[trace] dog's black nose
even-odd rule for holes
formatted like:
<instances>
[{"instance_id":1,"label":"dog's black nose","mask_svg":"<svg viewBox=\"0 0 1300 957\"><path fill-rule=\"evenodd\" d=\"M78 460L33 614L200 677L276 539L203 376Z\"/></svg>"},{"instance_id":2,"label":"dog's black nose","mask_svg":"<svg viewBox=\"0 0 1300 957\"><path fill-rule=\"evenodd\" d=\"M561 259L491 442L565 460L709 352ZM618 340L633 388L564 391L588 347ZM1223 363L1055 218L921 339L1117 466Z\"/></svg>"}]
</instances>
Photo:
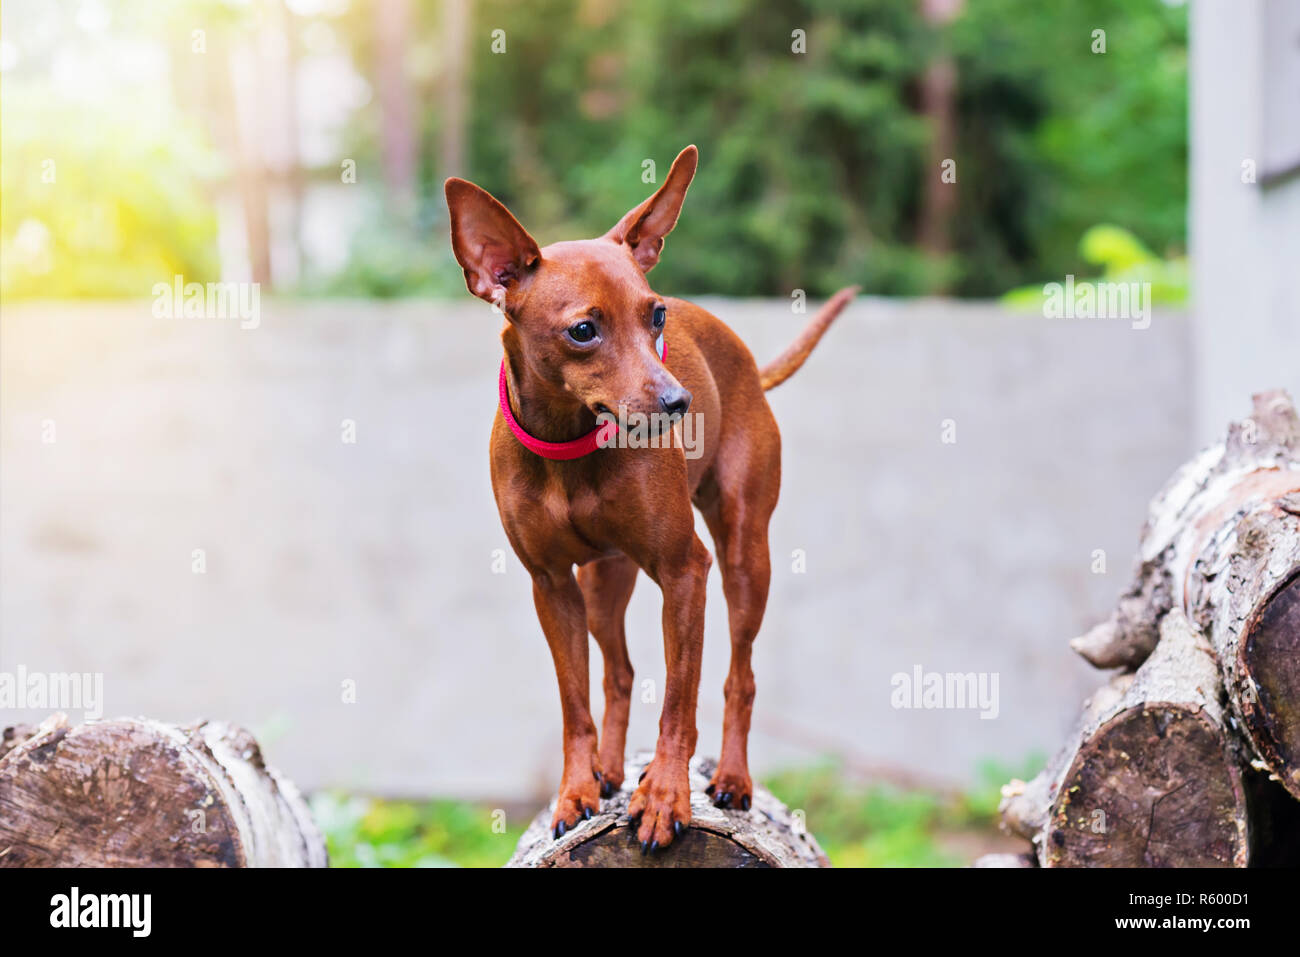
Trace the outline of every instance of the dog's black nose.
<instances>
[{"instance_id":1,"label":"dog's black nose","mask_svg":"<svg viewBox=\"0 0 1300 957\"><path fill-rule=\"evenodd\" d=\"M692 394L684 388L678 386L663 393L660 398L661 405L665 412L671 415L684 415L689 408L692 400Z\"/></svg>"}]
</instances>

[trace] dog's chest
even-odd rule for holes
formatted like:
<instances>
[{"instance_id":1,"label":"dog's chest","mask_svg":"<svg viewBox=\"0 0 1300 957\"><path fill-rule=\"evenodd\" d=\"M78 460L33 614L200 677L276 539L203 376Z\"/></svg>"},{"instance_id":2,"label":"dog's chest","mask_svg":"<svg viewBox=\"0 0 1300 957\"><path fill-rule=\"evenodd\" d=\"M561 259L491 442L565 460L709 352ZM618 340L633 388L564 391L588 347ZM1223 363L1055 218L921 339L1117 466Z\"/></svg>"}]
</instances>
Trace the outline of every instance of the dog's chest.
<instances>
[{"instance_id":1,"label":"dog's chest","mask_svg":"<svg viewBox=\"0 0 1300 957\"><path fill-rule=\"evenodd\" d=\"M513 504L503 518L530 554L575 562L588 561L617 550L618 524L614 516L605 514L611 507L594 488L584 484L571 486L557 480L550 480L520 490L523 494L512 496Z\"/></svg>"},{"instance_id":2,"label":"dog's chest","mask_svg":"<svg viewBox=\"0 0 1300 957\"><path fill-rule=\"evenodd\" d=\"M585 489L569 490L559 483L547 483L541 490L538 502L540 512L551 525L561 528L572 525L575 515L589 510L593 505L586 500L590 497Z\"/></svg>"}]
</instances>

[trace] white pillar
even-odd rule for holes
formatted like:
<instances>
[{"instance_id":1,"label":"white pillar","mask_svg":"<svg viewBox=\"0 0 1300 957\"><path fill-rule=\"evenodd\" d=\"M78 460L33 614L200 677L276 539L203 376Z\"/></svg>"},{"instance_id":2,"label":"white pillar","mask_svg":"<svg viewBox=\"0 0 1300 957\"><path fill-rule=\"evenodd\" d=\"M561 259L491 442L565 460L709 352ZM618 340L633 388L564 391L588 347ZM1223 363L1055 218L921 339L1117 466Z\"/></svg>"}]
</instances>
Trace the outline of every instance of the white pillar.
<instances>
[{"instance_id":1,"label":"white pillar","mask_svg":"<svg viewBox=\"0 0 1300 957\"><path fill-rule=\"evenodd\" d=\"M1195 436L1202 444L1221 434L1226 423L1249 413L1251 393L1282 386L1300 400L1300 165L1300 155L1290 156L1296 126L1300 124L1300 4L1247 0L1224 3L1201 0L1190 5L1190 244L1194 322ZM1243 163L1254 162L1256 182L1243 182Z\"/></svg>"}]
</instances>

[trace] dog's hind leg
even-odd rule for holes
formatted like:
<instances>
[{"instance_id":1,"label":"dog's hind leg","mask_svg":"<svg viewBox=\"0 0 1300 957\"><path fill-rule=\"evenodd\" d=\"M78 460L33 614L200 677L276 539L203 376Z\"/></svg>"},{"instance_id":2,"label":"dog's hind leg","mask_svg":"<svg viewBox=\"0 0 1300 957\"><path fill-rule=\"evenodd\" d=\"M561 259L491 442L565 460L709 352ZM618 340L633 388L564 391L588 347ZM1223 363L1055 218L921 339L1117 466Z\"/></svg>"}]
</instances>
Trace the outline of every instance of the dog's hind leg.
<instances>
[{"instance_id":1,"label":"dog's hind leg","mask_svg":"<svg viewBox=\"0 0 1300 957\"><path fill-rule=\"evenodd\" d=\"M752 646L764 617L771 575L768 536L769 521L779 493L780 441L773 427L757 444L751 441L745 455L720 456L719 475L697 502L714 540L728 612L731 647L730 666L724 686L723 738L718 764L707 790L716 806L748 810L754 790L748 768L747 745L756 688L751 662ZM726 475L728 459L738 467L743 463L743 475Z\"/></svg>"},{"instance_id":2,"label":"dog's hind leg","mask_svg":"<svg viewBox=\"0 0 1300 957\"><path fill-rule=\"evenodd\" d=\"M604 663L604 685L605 705L598 753L602 776L601 795L608 798L621 787L624 777L624 754L634 673L627 650L625 627L625 613L640 569L625 554L603 558L579 567L576 577L584 595L588 629L601 650Z\"/></svg>"}]
</instances>

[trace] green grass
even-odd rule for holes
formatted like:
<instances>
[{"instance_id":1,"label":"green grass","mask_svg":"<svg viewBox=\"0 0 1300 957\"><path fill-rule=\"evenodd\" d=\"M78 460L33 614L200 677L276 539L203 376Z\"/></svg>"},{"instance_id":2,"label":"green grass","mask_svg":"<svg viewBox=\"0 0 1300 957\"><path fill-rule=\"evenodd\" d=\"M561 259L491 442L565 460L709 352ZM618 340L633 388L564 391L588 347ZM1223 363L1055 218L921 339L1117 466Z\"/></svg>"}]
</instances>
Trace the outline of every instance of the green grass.
<instances>
[{"instance_id":1,"label":"green grass","mask_svg":"<svg viewBox=\"0 0 1300 957\"><path fill-rule=\"evenodd\" d=\"M887 784L852 782L834 762L773 775L763 783L789 807L804 814L807 829L813 834L836 867L961 867L971 860L943 848L943 838L961 835L993 838L997 833L997 809L1001 785L1013 777L1032 775L1042 761L1034 756L1016 768L988 761L979 766L976 784L966 792L949 794L920 789L906 789Z\"/></svg>"},{"instance_id":2,"label":"green grass","mask_svg":"<svg viewBox=\"0 0 1300 957\"><path fill-rule=\"evenodd\" d=\"M1000 786L1012 777L1030 777L1043 762L1033 756L1017 767L987 761L979 766L976 784L964 793L950 794L854 781L832 761L770 776L763 783L792 809L803 813L807 827L837 867L959 867L970 863L969 859L944 847L955 836L992 838L997 832L996 813ZM327 838L332 867L499 867L509 859L524 828L523 820L513 826L504 815L485 805L453 800L397 801L322 792L311 799L312 812Z\"/></svg>"},{"instance_id":3,"label":"green grass","mask_svg":"<svg viewBox=\"0 0 1300 957\"><path fill-rule=\"evenodd\" d=\"M494 809L464 801L432 800L425 802L397 801L327 793L315 795L310 806L317 823L327 838L331 866L341 867L499 867L509 859L525 827L505 824Z\"/></svg>"}]
</instances>

